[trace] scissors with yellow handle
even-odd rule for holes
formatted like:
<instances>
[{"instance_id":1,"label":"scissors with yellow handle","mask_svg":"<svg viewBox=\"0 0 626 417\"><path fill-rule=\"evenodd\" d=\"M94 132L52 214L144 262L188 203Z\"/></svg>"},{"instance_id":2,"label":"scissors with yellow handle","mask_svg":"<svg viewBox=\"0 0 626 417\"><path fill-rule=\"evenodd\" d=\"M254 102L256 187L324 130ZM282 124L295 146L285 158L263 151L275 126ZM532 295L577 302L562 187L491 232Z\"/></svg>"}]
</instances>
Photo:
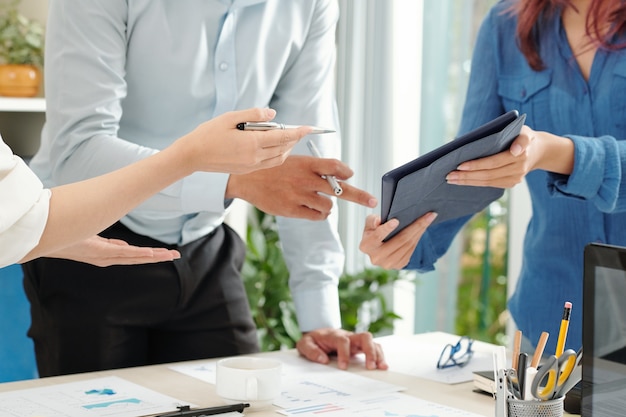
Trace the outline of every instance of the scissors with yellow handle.
<instances>
[{"instance_id":1,"label":"scissors with yellow handle","mask_svg":"<svg viewBox=\"0 0 626 417\"><path fill-rule=\"evenodd\" d=\"M540 400L549 400L558 397L562 395L573 386L572 382L581 376L579 366L582 355L582 349L578 353L571 349L567 349L563 354L558 357L554 355L550 356L547 360L538 370L531 384L531 394L536 398Z\"/></svg>"}]
</instances>

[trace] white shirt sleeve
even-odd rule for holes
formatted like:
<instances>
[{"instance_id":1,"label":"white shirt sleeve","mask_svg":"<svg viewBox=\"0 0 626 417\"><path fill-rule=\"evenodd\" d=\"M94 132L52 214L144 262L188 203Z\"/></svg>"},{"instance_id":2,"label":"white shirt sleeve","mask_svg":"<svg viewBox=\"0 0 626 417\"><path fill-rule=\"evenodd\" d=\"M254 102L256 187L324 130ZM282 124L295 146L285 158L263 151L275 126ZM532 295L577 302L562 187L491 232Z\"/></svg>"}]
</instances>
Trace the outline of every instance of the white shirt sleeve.
<instances>
[{"instance_id":1,"label":"white shirt sleeve","mask_svg":"<svg viewBox=\"0 0 626 417\"><path fill-rule=\"evenodd\" d=\"M21 259L37 245L47 222L51 192L44 188L37 176L30 170L22 159L14 155L11 150L0 138L0 268L15 263Z\"/></svg>"}]
</instances>

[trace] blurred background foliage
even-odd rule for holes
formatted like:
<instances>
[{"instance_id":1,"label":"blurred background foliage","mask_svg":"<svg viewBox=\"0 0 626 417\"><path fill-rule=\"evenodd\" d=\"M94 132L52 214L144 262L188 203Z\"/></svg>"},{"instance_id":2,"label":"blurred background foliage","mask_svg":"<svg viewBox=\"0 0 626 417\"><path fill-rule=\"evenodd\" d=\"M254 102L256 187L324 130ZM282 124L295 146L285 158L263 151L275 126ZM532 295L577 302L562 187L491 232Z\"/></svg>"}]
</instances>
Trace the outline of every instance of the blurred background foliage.
<instances>
[{"instance_id":1,"label":"blurred background foliage","mask_svg":"<svg viewBox=\"0 0 626 417\"><path fill-rule=\"evenodd\" d=\"M257 326L261 350L266 351L293 348L301 335L297 322L294 305L288 286L289 274L282 255L275 218L255 208L251 208L248 215L247 238L248 250L242 273L253 317ZM397 271L391 271L378 268L368 268L356 274L344 274L340 279L339 287L342 327L347 330L358 331L369 331L376 334L393 328L393 321L400 318L388 306L384 296L384 288L403 278Z\"/></svg>"},{"instance_id":2,"label":"blurred background foliage","mask_svg":"<svg viewBox=\"0 0 626 417\"><path fill-rule=\"evenodd\" d=\"M506 195L470 220L463 231L463 251L458 290L455 333L496 344L506 344L506 313L507 216ZM242 273L253 317L257 326L260 345L263 351L293 348L301 336L288 283L289 274L282 253L275 218L255 208L249 210L247 233L247 254ZM339 290L343 329L355 331L369 331L376 335L389 334L393 329L394 320L401 319L388 304L384 292L398 280L411 278L396 271L377 268L368 268L355 274L343 274L340 279Z\"/></svg>"},{"instance_id":3,"label":"blurred background foliage","mask_svg":"<svg viewBox=\"0 0 626 417\"><path fill-rule=\"evenodd\" d=\"M487 208L473 217L463 229L463 243L457 302L457 313L455 323L455 333L462 335L467 335L475 339L506 346L507 296L507 245L508 237L507 194L500 199L494 202Z\"/></svg>"}]
</instances>

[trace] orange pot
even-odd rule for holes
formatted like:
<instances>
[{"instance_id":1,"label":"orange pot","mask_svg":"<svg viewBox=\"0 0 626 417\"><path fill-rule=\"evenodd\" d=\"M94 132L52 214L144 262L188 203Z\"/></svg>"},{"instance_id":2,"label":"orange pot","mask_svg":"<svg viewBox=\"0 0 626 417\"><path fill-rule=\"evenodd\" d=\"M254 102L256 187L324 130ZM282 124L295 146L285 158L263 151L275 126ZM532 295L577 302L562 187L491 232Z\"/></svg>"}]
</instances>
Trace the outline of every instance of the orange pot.
<instances>
[{"instance_id":1,"label":"orange pot","mask_svg":"<svg viewBox=\"0 0 626 417\"><path fill-rule=\"evenodd\" d=\"M23 65L5 64L0 66L0 95L14 97L33 97L38 94L41 82L41 72L37 67L30 65Z\"/></svg>"}]
</instances>

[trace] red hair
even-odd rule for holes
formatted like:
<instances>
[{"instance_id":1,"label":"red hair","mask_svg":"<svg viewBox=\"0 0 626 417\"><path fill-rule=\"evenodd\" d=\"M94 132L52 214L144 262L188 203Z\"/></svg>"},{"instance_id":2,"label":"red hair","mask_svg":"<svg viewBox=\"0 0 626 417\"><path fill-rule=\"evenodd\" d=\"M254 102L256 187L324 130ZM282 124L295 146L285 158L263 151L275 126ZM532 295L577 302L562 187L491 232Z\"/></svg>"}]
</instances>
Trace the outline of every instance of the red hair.
<instances>
[{"instance_id":1,"label":"red hair","mask_svg":"<svg viewBox=\"0 0 626 417\"><path fill-rule=\"evenodd\" d=\"M518 16L518 21L516 33L520 49L530 66L536 71L545 68L539 53L537 34L543 23L567 6L573 7L571 0L514 0L508 11ZM597 47L612 50L624 48L626 44L611 44L613 36L626 33L626 2L622 0L592 0L586 19L586 32L590 39Z\"/></svg>"}]
</instances>

